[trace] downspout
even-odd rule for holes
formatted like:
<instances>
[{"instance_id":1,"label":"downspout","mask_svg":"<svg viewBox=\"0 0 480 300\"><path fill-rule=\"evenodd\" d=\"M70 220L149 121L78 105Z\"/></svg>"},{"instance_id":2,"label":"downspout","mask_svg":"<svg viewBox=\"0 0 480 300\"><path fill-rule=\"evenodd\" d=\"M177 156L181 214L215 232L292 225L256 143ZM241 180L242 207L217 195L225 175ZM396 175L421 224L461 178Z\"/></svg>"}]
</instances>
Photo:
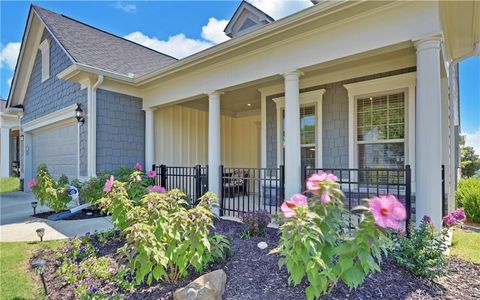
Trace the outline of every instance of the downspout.
<instances>
[{"instance_id":1,"label":"downspout","mask_svg":"<svg viewBox=\"0 0 480 300\"><path fill-rule=\"evenodd\" d=\"M98 75L98 79L93 85L89 85L87 94L88 110L88 154L87 175L90 177L96 177L96 111L96 96L97 90L100 85L104 79L104 75Z\"/></svg>"}]
</instances>

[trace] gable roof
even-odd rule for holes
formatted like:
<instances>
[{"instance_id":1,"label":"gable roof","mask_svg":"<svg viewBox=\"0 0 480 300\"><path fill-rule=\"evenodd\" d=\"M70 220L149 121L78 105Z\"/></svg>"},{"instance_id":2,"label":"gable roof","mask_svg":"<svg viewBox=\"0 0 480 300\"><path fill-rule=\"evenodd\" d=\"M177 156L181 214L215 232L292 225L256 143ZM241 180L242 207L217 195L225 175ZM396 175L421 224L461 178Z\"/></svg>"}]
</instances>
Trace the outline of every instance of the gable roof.
<instances>
[{"instance_id":1,"label":"gable roof","mask_svg":"<svg viewBox=\"0 0 480 300\"><path fill-rule=\"evenodd\" d=\"M274 22L275 20L270 16L258 8L247 1L243 0L237 8L235 12L227 25L224 30L226 35L232 38L239 35L243 32L247 32L260 27L260 26Z\"/></svg>"},{"instance_id":2,"label":"gable roof","mask_svg":"<svg viewBox=\"0 0 480 300\"><path fill-rule=\"evenodd\" d=\"M177 61L177 59L104 31L91 26L68 17L32 4L32 9L55 39L67 53L72 60L72 62L131 77L139 77L161 68Z\"/></svg>"}]
</instances>

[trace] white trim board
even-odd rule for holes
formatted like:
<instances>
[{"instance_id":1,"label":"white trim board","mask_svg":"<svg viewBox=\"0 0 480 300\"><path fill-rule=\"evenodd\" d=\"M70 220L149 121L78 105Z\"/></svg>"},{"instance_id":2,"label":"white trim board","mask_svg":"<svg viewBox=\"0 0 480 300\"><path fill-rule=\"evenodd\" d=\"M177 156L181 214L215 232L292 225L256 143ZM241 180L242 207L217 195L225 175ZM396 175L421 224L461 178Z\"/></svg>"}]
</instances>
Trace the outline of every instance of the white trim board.
<instances>
[{"instance_id":1,"label":"white trim board","mask_svg":"<svg viewBox=\"0 0 480 300\"><path fill-rule=\"evenodd\" d=\"M70 118L75 119L75 109L77 108L77 104L71 105L51 113L46 115L24 124L22 127L24 132L29 132L46 126L66 120Z\"/></svg>"},{"instance_id":2,"label":"white trim board","mask_svg":"<svg viewBox=\"0 0 480 300\"><path fill-rule=\"evenodd\" d=\"M316 167L320 169L323 165L323 133L322 116L323 112L322 108L323 104L323 95L326 90L324 89L320 89L311 91L300 93L300 105L313 104L315 105L316 124L316 142L315 146L316 152ZM276 104L276 113L277 157L277 165L279 166L283 163L282 128L282 110L285 106L285 97L273 98L273 100Z\"/></svg>"},{"instance_id":3,"label":"white trim board","mask_svg":"<svg viewBox=\"0 0 480 300\"><path fill-rule=\"evenodd\" d=\"M410 164L412 171L412 192L415 191L415 129L416 78L416 72L411 72L403 74L349 84L342 85L348 90L349 104L349 115L348 119L349 139L349 168L354 168L358 167L356 132L356 108L355 103L357 98L371 96L386 93L393 91L404 90L406 99L405 104L406 119L405 138L405 164Z\"/></svg>"}]
</instances>

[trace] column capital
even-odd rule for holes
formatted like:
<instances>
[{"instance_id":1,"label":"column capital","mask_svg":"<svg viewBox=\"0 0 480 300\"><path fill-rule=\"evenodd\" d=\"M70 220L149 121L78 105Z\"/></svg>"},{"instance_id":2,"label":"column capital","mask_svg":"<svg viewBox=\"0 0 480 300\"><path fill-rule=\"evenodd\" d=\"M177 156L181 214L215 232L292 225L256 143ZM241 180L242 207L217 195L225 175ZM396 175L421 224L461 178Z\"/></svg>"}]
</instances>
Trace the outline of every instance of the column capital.
<instances>
[{"instance_id":1,"label":"column capital","mask_svg":"<svg viewBox=\"0 0 480 300\"><path fill-rule=\"evenodd\" d=\"M304 75L304 73L298 70L294 70L292 71L286 72L282 74L281 74L284 78L286 80L298 80L300 76Z\"/></svg>"},{"instance_id":2,"label":"column capital","mask_svg":"<svg viewBox=\"0 0 480 300\"><path fill-rule=\"evenodd\" d=\"M209 97L209 98L213 96L220 96L224 94L225 93L217 90L212 90L214 91L209 91L206 93Z\"/></svg>"},{"instance_id":3,"label":"column capital","mask_svg":"<svg viewBox=\"0 0 480 300\"><path fill-rule=\"evenodd\" d=\"M443 38L438 35L434 35L436 36L431 36L415 40L412 40L412 41L414 45L417 50L417 52L429 49L440 49L441 47L441 43L443 42Z\"/></svg>"},{"instance_id":4,"label":"column capital","mask_svg":"<svg viewBox=\"0 0 480 300\"><path fill-rule=\"evenodd\" d=\"M142 108L142 110L146 113L153 113L155 109L154 108L146 107L147 108Z\"/></svg>"}]
</instances>

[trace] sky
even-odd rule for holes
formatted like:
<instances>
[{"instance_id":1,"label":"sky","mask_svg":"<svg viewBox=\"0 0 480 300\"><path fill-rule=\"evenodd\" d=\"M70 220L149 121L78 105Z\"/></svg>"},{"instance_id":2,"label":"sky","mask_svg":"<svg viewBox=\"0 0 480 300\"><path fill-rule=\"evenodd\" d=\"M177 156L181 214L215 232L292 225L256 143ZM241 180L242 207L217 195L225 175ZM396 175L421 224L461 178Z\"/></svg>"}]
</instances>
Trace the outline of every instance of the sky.
<instances>
[{"instance_id":1,"label":"sky","mask_svg":"<svg viewBox=\"0 0 480 300\"><path fill-rule=\"evenodd\" d=\"M73 18L98 28L126 38L174 57L181 58L212 46L229 38L222 32L241 1L135 1L41 1L32 3ZM0 97L6 99L8 95L30 5L31 1L10 1L0 0ZM460 67L461 132L466 135L466 144L475 147L477 153L480 153L480 56L461 62ZM310 0L287 1L283 0L247 0L276 19L281 18L312 5Z\"/></svg>"}]
</instances>

